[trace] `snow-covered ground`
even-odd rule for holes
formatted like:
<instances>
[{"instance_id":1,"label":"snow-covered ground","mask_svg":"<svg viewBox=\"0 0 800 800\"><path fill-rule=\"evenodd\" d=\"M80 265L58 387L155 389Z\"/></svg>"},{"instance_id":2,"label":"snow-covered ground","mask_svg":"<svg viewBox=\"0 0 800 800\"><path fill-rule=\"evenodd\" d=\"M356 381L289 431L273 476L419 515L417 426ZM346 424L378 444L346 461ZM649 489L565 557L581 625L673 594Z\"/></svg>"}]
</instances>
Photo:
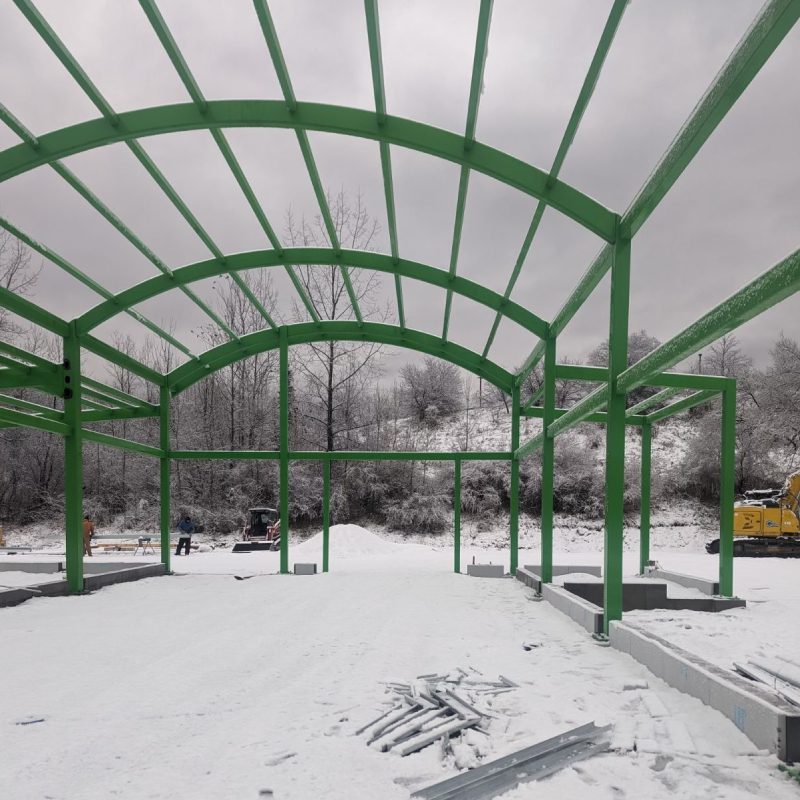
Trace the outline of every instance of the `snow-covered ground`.
<instances>
[{"instance_id":1,"label":"snow-covered ground","mask_svg":"<svg viewBox=\"0 0 800 800\"><path fill-rule=\"evenodd\" d=\"M777 770L777 759L759 752L728 720L695 700L667 687L629 657L593 643L586 633L546 603L530 602L530 592L514 580L480 580L452 574L451 549L391 541L354 526L335 526L331 533L331 573L312 577L277 576L278 554L199 553L173 559L177 576L114 586L85 597L39 598L0 612L4 692L0 707L0 784L3 798L257 798L270 789L276 798L407 798L410 790L454 774L453 763L442 764L436 746L406 758L372 751L355 732L390 702L381 681L412 679L419 674L471 667L491 678L503 673L521 687L496 698L489 757L502 755L586 721L614 725L614 751L506 795L511 800L536 797L543 789L560 798L790 798L797 790ZM737 614L699 615L712 630L762 631L771 615L792 626L791 562L759 561L745 567L736 560L742 588L767 600ZM655 553L668 568L695 573L713 571L714 558L696 553ZM318 536L292 547L290 561L321 561L321 541ZM598 550L560 555L560 561L600 563ZM476 558L507 563L506 551L475 547ZM693 630L666 613L658 624L690 636ZM626 567L635 570L635 553L628 553ZM521 560L536 561L533 550Z\"/></svg>"}]
</instances>

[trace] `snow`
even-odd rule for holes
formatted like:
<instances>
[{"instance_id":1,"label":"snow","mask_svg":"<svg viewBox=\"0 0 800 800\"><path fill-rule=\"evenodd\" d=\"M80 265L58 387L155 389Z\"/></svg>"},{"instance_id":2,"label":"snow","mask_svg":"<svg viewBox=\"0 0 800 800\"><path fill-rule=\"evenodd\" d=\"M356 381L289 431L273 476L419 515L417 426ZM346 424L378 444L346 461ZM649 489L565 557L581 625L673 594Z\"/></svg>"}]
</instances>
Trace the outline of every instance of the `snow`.
<instances>
[{"instance_id":1,"label":"snow","mask_svg":"<svg viewBox=\"0 0 800 800\"><path fill-rule=\"evenodd\" d=\"M355 525L331 529L331 573L309 577L277 576L279 553L236 554L218 551L173 559L177 576L112 586L85 597L39 598L0 612L5 693L0 708L0 781L4 798L255 798L269 788L276 798L408 798L409 791L455 774L453 763L441 764L436 746L406 758L374 751L354 731L385 709L390 698L381 682L471 667L491 678L503 673L521 686L493 700L498 721L488 742L487 757L495 758L588 721L613 725L614 750L549 777L545 790L560 798L684 797L771 798L797 797L794 787L777 771L777 759L758 751L726 718L665 685L628 656L600 646L546 602L530 602L530 591L514 580L475 579L453 574L451 549L390 541ZM737 570L748 592L762 595L788 627L798 592L776 563L761 564L760 585L737 560ZM758 604L739 614L698 615L711 630L755 630L771 618ZM696 574L701 560L709 573L717 560L703 554L662 553L665 567ZM290 562L321 560L321 542L319 535L290 548ZM599 551L567 553L558 561L600 563ZM538 797L544 787L533 784L507 794L508 800ZM505 560L504 551L473 547L479 560ZM776 566L782 576L766 594L761 589ZM634 553L626 554L626 569L635 568ZM521 560L535 563L539 554L530 551Z\"/></svg>"}]
</instances>

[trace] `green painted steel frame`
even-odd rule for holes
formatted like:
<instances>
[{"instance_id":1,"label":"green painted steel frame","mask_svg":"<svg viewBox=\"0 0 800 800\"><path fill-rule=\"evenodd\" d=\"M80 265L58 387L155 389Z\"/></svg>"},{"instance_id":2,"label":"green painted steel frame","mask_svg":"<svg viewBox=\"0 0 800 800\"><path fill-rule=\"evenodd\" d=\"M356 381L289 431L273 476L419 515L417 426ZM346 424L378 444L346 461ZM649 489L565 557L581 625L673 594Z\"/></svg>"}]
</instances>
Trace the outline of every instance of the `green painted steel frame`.
<instances>
[{"instance_id":1,"label":"green painted steel frame","mask_svg":"<svg viewBox=\"0 0 800 800\"><path fill-rule=\"evenodd\" d=\"M631 241L800 16L800 0L768 0L624 214L617 214L557 179L626 8L626 0L615 0L549 173L475 140L493 1L480 2L464 136L387 114L377 0L364 3L376 111L297 101L267 1L254 0L256 13L284 100L207 100L153 0L139 2L193 102L116 113L31 0L14 0L16 5L103 117L36 136L0 104L0 117L23 142L0 153L0 182L48 164L163 274L115 296L75 266L1 218L1 225L106 300L71 323L0 287L0 305L64 339L63 368L0 342L0 387L29 387L65 397L63 413L24 399L0 396L0 426L25 425L64 436L68 582L72 591L82 591L82 441L86 439L160 458L162 560L169 569L169 465L173 458L275 458L280 461L281 573L288 572L289 461L317 459L323 466L323 571L327 571L331 461L342 459L426 459L454 461L454 569L460 570L460 481L462 460L499 459L511 461L511 568L517 567L519 461L542 446L542 576L551 579L553 450L555 436L584 421L606 424L606 501L604 602L606 623L621 616L622 510L626 424L642 427L642 503L640 569L648 558L651 425L722 394L720 592L732 594L732 517L737 385L731 379L663 373L693 352L800 289L800 250L794 253L632 367L626 366ZM414 349L449 360L493 383L512 397L511 451L507 453L322 453L290 450L288 395L289 346L326 339L370 340ZM277 452L170 451L169 398L229 363L269 349L280 350L280 448ZM274 249L227 256L221 251L138 141L150 135L208 129ZM173 272L60 161L65 157L123 141L214 256ZM331 244L331 249L283 249L223 132L241 126L294 129ZM391 255L342 251L308 138L308 130L372 139L380 146ZM461 166L449 270L441 270L401 258L398 245L390 145L409 148ZM480 172L540 200L503 296L456 275L471 170ZM608 242L550 324L511 301L510 297L548 204ZM555 364L556 339L609 270L612 274L608 369ZM182 290L232 339L200 356L134 309L137 303L174 288ZM92 328L124 311L191 359L165 376L90 335ZM196 280L228 273L270 327L241 338L188 287ZM313 321L280 328L243 280L246 269L283 266ZM322 322L294 272L293 265L321 263L340 268L356 321ZM394 275L399 327L364 321L348 274L351 267L383 271ZM406 328L401 277L424 281L447 291L441 338ZM81 376L81 347L159 386L160 401L157 407ZM447 341L453 293L495 310L494 322L481 355ZM515 376L486 358L504 316L538 336L538 343ZM88 422L147 416L160 417L159 447L126 440L82 427ZM555 379L595 381L601 384L570 409L555 409ZM521 382L544 356L543 389L521 404ZM520 446L520 418L542 417L542 434ZM664 389L626 410L627 393L643 384ZM674 401L683 389L694 393ZM544 408L533 407L541 393Z\"/></svg>"}]
</instances>

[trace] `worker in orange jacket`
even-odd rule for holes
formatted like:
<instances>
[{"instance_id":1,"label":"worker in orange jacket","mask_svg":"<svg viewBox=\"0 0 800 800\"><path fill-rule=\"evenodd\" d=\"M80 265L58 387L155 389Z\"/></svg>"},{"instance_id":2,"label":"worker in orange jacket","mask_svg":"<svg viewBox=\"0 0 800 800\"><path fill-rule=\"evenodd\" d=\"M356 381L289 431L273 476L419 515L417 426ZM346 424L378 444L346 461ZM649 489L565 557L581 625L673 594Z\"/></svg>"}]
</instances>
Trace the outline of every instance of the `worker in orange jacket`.
<instances>
[{"instance_id":1,"label":"worker in orange jacket","mask_svg":"<svg viewBox=\"0 0 800 800\"><path fill-rule=\"evenodd\" d=\"M95 527L89 515L88 514L84 516L83 525L83 539L84 555L90 557L92 556L91 539L95 532Z\"/></svg>"}]
</instances>

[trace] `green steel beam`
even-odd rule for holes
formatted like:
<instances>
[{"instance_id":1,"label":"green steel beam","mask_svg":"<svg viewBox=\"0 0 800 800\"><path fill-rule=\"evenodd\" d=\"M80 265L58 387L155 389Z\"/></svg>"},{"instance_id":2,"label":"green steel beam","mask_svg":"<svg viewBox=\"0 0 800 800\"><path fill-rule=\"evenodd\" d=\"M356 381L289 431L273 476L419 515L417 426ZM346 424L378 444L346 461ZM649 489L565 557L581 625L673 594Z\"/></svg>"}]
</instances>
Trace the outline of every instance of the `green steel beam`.
<instances>
[{"instance_id":1,"label":"green steel beam","mask_svg":"<svg viewBox=\"0 0 800 800\"><path fill-rule=\"evenodd\" d=\"M7 342L0 341L0 353L4 353L16 360L19 366L28 366L20 361L28 362L28 364L49 370L53 373L57 373L61 370L61 365L50 361Z\"/></svg>"},{"instance_id":2,"label":"green steel beam","mask_svg":"<svg viewBox=\"0 0 800 800\"><path fill-rule=\"evenodd\" d=\"M329 543L330 521L330 492L331 470L331 464L330 460L325 460L322 465L323 471L323 492L322 505L323 531L323 546L322 569L323 573L329 572Z\"/></svg>"},{"instance_id":3,"label":"green steel beam","mask_svg":"<svg viewBox=\"0 0 800 800\"><path fill-rule=\"evenodd\" d=\"M693 353L800 290L800 248L776 265L714 308L672 339L658 347L619 376L621 387L629 391L649 381L655 374L674 365Z\"/></svg>"},{"instance_id":4,"label":"green steel beam","mask_svg":"<svg viewBox=\"0 0 800 800\"><path fill-rule=\"evenodd\" d=\"M625 416L630 417L638 414L654 405L662 403L683 391L683 388L673 387L661 391L644 399L635 405L628 408Z\"/></svg>"},{"instance_id":5,"label":"green steel beam","mask_svg":"<svg viewBox=\"0 0 800 800\"><path fill-rule=\"evenodd\" d=\"M608 367L602 367L582 365L562 364L555 364L555 377L559 379L577 381L600 382L608 382Z\"/></svg>"},{"instance_id":6,"label":"green steel beam","mask_svg":"<svg viewBox=\"0 0 800 800\"><path fill-rule=\"evenodd\" d=\"M111 386L93 379L84 376L82 379L82 385L85 391L91 389L109 397L117 406L121 403L124 405L144 408L156 414L158 413L158 406L148 402L140 398Z\"/></svg>"},{"instance_id":7,"label":"green steel beam","mask_svg":"<svg viewBox=\"0 0 800 800\"><path fill-rule=\"evenodd\" d=\"M0 407L0 422L4 423L10 426L31 428L64 436L68 434L70 430L69 426L63 421L42 416L38 414L33 414Z\"/></svg>"},{"instance_id":8,"label":"green steel beam","mask_svg":"<svg viewBox=\"0 0 800 800\"><path fill-rule=\"evenodd\" d=\"M0 306L8 310L29 322L33 323L42 328L63 337L68 333L69 327L68 323L55 315L45 310L35 303L0 286Z\"/></svg>"},{"instance_id":9,"label":"green steel beam","mask_svg":"<svg viewBox=\"0 0 800 800\"><path fill-rule=\"evenodd\" d=\"M365 0L365 11L376 113L379 126L386 123L386 107L378 6L377 0ZM390 148L387 142L379 141L380 153L391 254L394 260L399 260L399 253ZM395 289L397 301L398 319L401 328L406 327L401 279L399 275L395 275Z\"/></svg>"},{"instance_id":10,"label":"green steel beam","mask_svg":"<svg viewBox=\"0 0 800 800\"><path fill-rule=\"evenodd\" d=\"M729 597L733 597L733 532L736 442L736 422L737 400L736 379L729 379L729 386L723 393L721 423L720 488L720 528L719 573L720 595Z\"/></svg>"},{"instance_id":11,"label":"green steel beam","mask_svg":"<svg viewBox=\"0 0 800 800\"><path fill-rule=\"evenodd\" d=\"M800 17L800 2L796 0L768 0L712 82L622 217L620 228L624 235L631 237L639 230L738 99ZM606 245L598 255L552 322L553 334L557 336L564 328L611 267L612 248ZM542 354L540 350L536 359L533 352L519 373L522 379L535 365Z\"/></svg>"},{"instance_id":12,"label":"green steel beam","mask_svg":"<svg viewBox=\"0 0 800 800\"><path fill-rule=\"evenodd\" d=\"M474 147L478 113L483 87L483 83L488 47L488 41L494 0L481 0L473 59L464 141L464 150L469 151ZM455 277L457 269L469 181L469 166L462 165L460 173L449 268L450 278ZM452 305L453 291L448 287L446 297L443 326L442 338L447 340Z\"/></svg>"},{"instance_id":13,"label":"green steel beam","mask_svg":"<svg viewBox=\"0 0 800 800\"><path fill-rule=\"evenodd\" d=\"M647 415L648 424L652 424L707 402L719 393L715 391L700 391Z\"/></svg>"},{"instance_id":14,"label":"green steel beam","mask_svg":"<svg viewBox=\"0 0 800 800\"><path fill-rule=\"evenodd\" d=\"M649 377L645 385L656 387L671 387L681 389L711 390L722 391L725 387L727 378L711 375L701 375L689 373L657 373ZM556 376L561 379L592 382L608 382L608 369L604 367L559 364L556 368Z\"/></svg>"},{"instance_id":15,"label":"green steel beam","mask_svg":"<svg viewBox=\"0 0 800 800\"><path fill-rule=\"evenodd\" d=\"M118 366L122 367L141 378L156 385L164 385L166 380L165 376L134 358L122 352L116 348L85 332L80 332L81 346L85 349ZM80 331L80 318L76 324Z\"/></svg>"},{"instance_id":16,"label":"green steel beam","mask_svg":"<svg viewBox=\"0 0 800 800\"><path fill-rule=\"evenodd\" d=\"M610 12L563 136L549 173L551 178L557 178L576 135L581 121L591 99L601 71L629 0L615 0ZM520 252L517 258L504 294L506 300L510 297L529 252L546 208L545 203L540 200L535 210ZM482 354L487 356L493 343L502 318L499 312L495 318L487 341Z\"/></svg>"},{"instance_id":17,"label":"green steel beam","mask_svg":"<svg viewBox=\"0 0 800 800\"><path fill-rule=\"evenodd\" d=\"M541 471L541 517L540 524L541 546L541 578L544 583L552 582L554 500L555 441L553 437L545 435L542 440ZM544 433L556 419L555 408L556 355L557 341L554 337L546 340L543 376L544 393L543 420Z\"/></svg>"},{"instance_id":18,"label":"green steel beam","mask_svg":"<svg viewBox=\"0 0 800 800\"><path fill-rule=\"evenodd\" d=\"M545 392L545 386L544 381L539 389L534 392L528 399L524 405L523 409L523 413L526 412L535 407L536 402L541 399Z\"/></svg>"},{"instance_id":19,"label":"green steel beam","mask_svg":"<svg viewBox=\"0 0 800 800\"><path fill-rule=\"evenodd\" d=\"M194 103L175 104L120 113L117 128L103 118L77 124L40 136L38 150L25 142L0 152L0 182L42 165L105 145L178 131L234 127L267 127L321 131L370 139L411 149L469 167L528 195L539 198L607 241L613 241L618 216L596 201L560 180L550 181L547 173L521 160L478 142L468 151L463 148L463 136L418 122L388 115L383 124L379 124L377 112L315 103L298 103L296 111L290 112L282 100L221 100L208 102L208 111L203 115Z\"/></svg>"},{"instance_id":20,"label":"green steel beam","mask_svg":"<svg viewBox=\"0 0 800 800\"><path fill-rule=\"evenodd\" d=\"M171 460L169 456L170 446L170 395L168 387L161 385L159 395L159 444L161 452L159 464L160 536L160 557L167 573L171 571L170 561L171 557L170 540L170 532L171 470Z\"/></svg>"},{"instance_id":21,"label":"green steel beam","mask_svg":"<svg viewBox=\"0 0 800 800\"><path fill-rule=\"evenodd\" d=\"M512 375L501 367L454 342L443 342L440 338L422 332L379 323L365 323L360 326L352 320L324 321L318 325L311 323L301 323L287 326L290 345L332 340L357 341L371 341L419 351L449 361L470 371L506 392L511 393ZM174 396L210 373L244 358L279 347L279 336L273 330L265 330L243 336L240 343L228 342L206 352L205 357L210 365L210 370L199 369L192 363L181 365L166 376Z\"/></svg>"},{"instance_id":22,"label":"green steel beam","mask_svg":"<svg viewBox=\"0 0 800 800\"><path fill-rule=\"evenodd\" d=\"M154 0L139 0L141 5L163 47L192 99L203 114L207 111L208 104L159 10ZM214 128L210 132L235 179L273 248L280 251L282 246L271 225L226 137L220 129ZM182 201L178 210L190 224L213 254L224 263L226 258ZM248 286L238 274L232 274L234 282L272 328L278 328L270 314Z\"/></svg>"},{"instance_id":23,"label":"green steel beam","mask_svg":"<svg viewBox=\"0 0 800 800\"><path fill-rule=\"evenodd\" d=\"M98 283L75 266L66 259L32 238L5 218L0 217L0 226L6 229L10 233L29 247L53 263L72 277L108 301L113 302L114 294ZM136 310L128 307L125 312L152 332L191 358L197 357L181 342Z\"/></svg>"},{"instance_id":24,"label":"green steel beam","mask_svg":"<svg viewBox=\"0 0 800 800\"><path fill-rule=\"evenodd\" d=\"M127 450L144 455L158 457L164 456L160 448L92 430L86 429L82 429L82 439L111 447Z\"/></svg>"},{"instance_id":25,"label":"green steel beam","mask_svg":"<svg viewBox=\"0 0 800 800\"><path fill-rule=\"evenodd\" d=\"M48 406L4 394L0 394L0 403L9 406L31 412L45 418L52 419L60 421L63 420L63 412Z\"/></svg>"},{"instance_id":26,"label":"green steel beam","mask_svg":"<svg viewBox=\"0 0 800 800\"><path fill-rule=\"evenodd\" d=\"M13 388L40 388L48 393L60 395L63 390L63 384L61 376L48 369L37 367L22 367L18 368L0 368L0 388L4 389Z\"/></svg>"},{"instance_id":27,"label":"green steel beam","mask_svg":"<svg viewBox=\"0 0 800 800\"><path fill-rule=\"evenodd\" d=\"M650 542L651 460L652 425L648 422L642 426L641 437L641 456L640 467L641 471L640 484L640 537L639 560L639 574L643 576L650 561Z\"/></svg>"},{"instance_id":28,"label":"green steel beam","mask_svg":"<svg viewBox=\"0 0 800 800\"><path fill-rule=\"evenodd\" d=\"M453 543L454 553L454 572L459 575L461 571L461 467L461 459L454 459L454 493L453 497L454 539Z\"/></svg>"},{"instance_id":29,"label":"green steel beam","mask_svg":"<svg viewBox=\"0 0 800 800\"><path fill-rule=\"evenodd\" d=\"M512 454L510 469L510 505L509 512L510 534L510 574L516 575L518 564L519 542L519 505L520 483L520 461L512 455L518 450L520 437L520 391L518 386L512 386L512 394L510 450Z\"/></svg>"},{"instance_id":30,"label":"green steel beam","mask_svg":"<svg viewBox=\"0 0 800 800\"><path fill-rule=\"evenodd\" d=\"M623 235L634 236L677 180L800 17L800 2L796 0L769 0L764 5L696 106L625 213L622 224Z\"/></svg>"},{"instance_id":31,"label":"green steel beam","mask_svg":"<svg viewBox=\"0 0 800 800\"><path fill-rule=\"evenodd\" d=\"M293 451L289 450L288 461L452 461L456 460L479 461L512 461L513 453L504 451ZM211 451L195 450L172 450L169 457L177 460L280 460L280 451L220 450Z\"/></svg>"},{"instance_id":32,"label":"green steel beam","mask_svg":"<svg viewBox=\"0 0 800 800\"><path fill-rule=\"evenodd\" d=\"M607 385L600 385L570 408L565 414L548 426L547 431L547 437L555 437L569 428L583 421L591 414L601 409L607 404L609 393Z\"/></svg>"},{"instance_id":33,"label":"green steel beam","mask_svg":"<svg viewBox=\"0 0 800 800\"><path fill-rule=\"evenodd\" d=\"M280 253L273 251L254 251L227 256L224 268L215 258L196 263L175 270L170 277L156 276L117 294L113 300L99 304L82 315L78 320L78 328L82 334L105 322L125 308L136 305L179 286L220 275L227 271L235 271L295 264L322 264L335 265L341 258L330 248L287 248ZM454 292L489 308L501 311L510 319L537 336L546 336L547 323L523 307L511 301L504 302L500 295L476 282L457 276L451 281L446 271L434 267L405 259L394 259L391 255L355 250L344 250L340 256L354 267L396 274L443 288L451 285Z\"/></svg>"},{"instance_id":34,"label":"green steel beam","mask_svg":"<svg viewBox=\"0 0 800 800\"><path fill-rule=\"evenodd\" d=\"M603 578L604 582L604 632L608 635L610 622L622 618L625 461L626 395L619 385L618 377L627 366L631 239L620 236L615 244L611 274L609 329L609 385L599 387L607 399L607 411L605 473L605 525ZM555 425L567 418L565 414Z\"/></svg>"},{"instance_id":35,"label":"green steel beam","mask_svg":"<svg viewBox=\"0 0 800 800\"><path fill-rule=\"evenodd\" d=\"M607 414L604 412L596 412L584 418L582 422L586 423L607 424ZM522 416L530 418L543 419L545 415L543 407L535 407L522 412ZM626 425L637 427L645 423L647 416L636 414L638 415L626 416ZM555 408L553 415L553 419L557 419L568 413L571 409L565 409Z\"/></svg>"},{"instance_id":36,"label":"green steel beam","mask_svg":"<svg viewBox=\"0 0 800 800\"><path fill-rule=\"evenodd\" d=\"M31 0L14 0L17 6L49 48L69 72L86 95L113 128L120 127L120 118L59 37L46 21ZM77 191L105 218L161 270L163 265L141 241L65 165L57 161L50 166ZM126 144L133 154L169 198L202 240L209 246L210 238L185 205L169 182L138 142L133 139L126 139ZM210 307L192 293L186 293L222 330L235 339L236 335Z\"/></svg>"},{"instance_id":37,"label":"green steel beam","mask_svg":"<svg viewBox=\"0 0 800 800\"><path fill-rule=\"evenodd\" d=\"M280 574L287 574L289 570L288 553L289 545L289 456L289 427L290 423L289 412L288 350L289 346L287 327L283 326L279 332L279 443L280 449L279 472L280 556Z\"/></svg>"},{"instance_id":38,"label":"green steel beam","mask_svg":"<svg viewBox=\"0 0 800 800\"><path fill-rule=\"evenodd\" d=\"M295 114L298 106L275 26L266 0L254 0L255 8L266 44L283 93L287 109L291 114ZM306 130L297 126L295 131L298 142L331 245L336 252L341 252L341 246L331 214L326 194L322 184ZM339 264L340 272L355 316L359 324L364 322L355 291L346 265Z\"/></svg>"},{"instance_id":39,"label":"green steel beam","mask_svg":"<svg viewBox=\"0 0 800 800\"><path fill-rule=\"evenodd\" d=\"M101 408L103 409L87 410L82 411L81 419L83 424L106 421L151 418L160 416L158 410L153 410L145 408ZM84 408L88 405L86 398L84 396L83 401Z\"/></svg>"},{"instance_id":40,"label":"green steel beam","mask_svg":"<svg viewBox=\"0 0 800 800\"><path fill-rule=\"evenodd\" d=\"M81 369L81 344L72 321L68 335L63 339L64 381L70 390L65 392L64 407L66 430L64 441L64 482L67 580L70 593L79 593L84 590L83 571L83 434L81 424L82 392Z\"/></svg>"}]
</instances>

